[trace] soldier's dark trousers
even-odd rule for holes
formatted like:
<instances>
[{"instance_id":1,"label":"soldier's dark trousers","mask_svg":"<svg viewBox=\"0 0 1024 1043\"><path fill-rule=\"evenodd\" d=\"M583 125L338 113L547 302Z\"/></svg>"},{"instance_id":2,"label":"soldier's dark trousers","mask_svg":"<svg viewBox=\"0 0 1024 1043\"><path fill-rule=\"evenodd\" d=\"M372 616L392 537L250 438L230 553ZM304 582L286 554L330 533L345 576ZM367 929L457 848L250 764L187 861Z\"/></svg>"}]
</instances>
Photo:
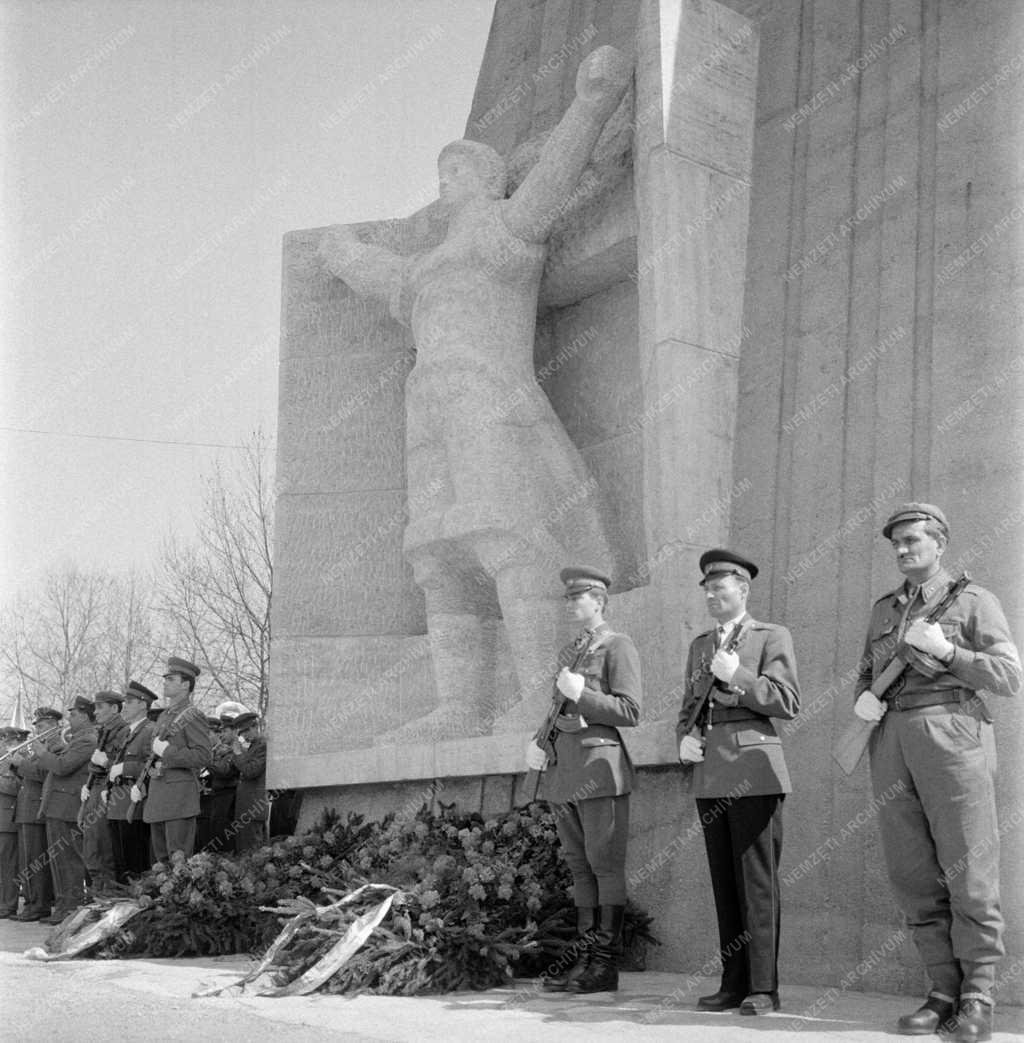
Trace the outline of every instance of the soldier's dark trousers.
<instances>
[{"instance_id":1,"label":"soldier's dark trousers","mask_svg":"<svg viewBox=\"0 0 1024 1043\"><path fill-rule=\"evenodd\" d=\"M0 913L7 915L17 913L20 889L18 849L18 834L16 830L0 833Z\"/></svg>"},{"instance_id":2,"label":"soldier's dark trousers","mask_svg":"<svg viewBox=\"0 0 1024 1043\"><path fill-rule=\"evenodd\" d=\"M54 891L49 858L47 851L47 835L45 822L19 824L19 871L26 893L26 904L23 912L50 914L54 901Z\"/></svg>"},{"instance_id":3,"label":"soldier's dark trousers","mask_svg":"<svg viewBox=\"0 0 1024 1043\"><path fill-rule=\"evenodd\" d=\"M90 791L89 798L85 805L83 817L82 842L82 857L89 875L92 888L99 888L113 881L115 877L115 866L109 830L107 826L106 811L101 801L102 786L94 786Z\"/></svg>"},{"instance_id":4,"label":"soldier's dark trousers","mask_svg":"<svg viewBox=\"0 0 1024 1043\"><path fill-rule=\"evenodd\" d=\"M150 834L154 861L166 861L174 851L181 851L188 859L194 852L196 829L196 818L194 817L150 823Z\"/></svg>"},{"instance_id":5,"label":"soldier's dark trousers","mask_svg":"<svg viewBox=\"0 0 1024 1043\"><path fill-rule=\"evenodd\" d=\"M82 834L75 823L48 817L46 821L48 849L50 853L50 866L55 896L55 913L65 914L82 905L84 900L85 866L82 856Z\"/></svg>"},{"instance_id":6,"label":"soldier's dark trousers","mask_svg":"<svg viewBox=\"0 0 1024 1043\"><path fill-rule=\"evenodd\" d=\"M629 829L629 793L617 796L597 797L576 802L555 805L556 825L563 856L572 874L574 882L574 903L578 907L615 906L626 905L625 869L626 847Z\"/></svg>"},{"instance_id":7,"label":"soldier's dark trousers","mask_svg":"<svg viewBox=\"0 0 1024 1043\"><path fill-rule=\"evenodd\" d=\"M999 837L994 790L995 750L992 726L982 720L979 705L950 704L887 712L871 739L871 776L884 853L896 903L903 912L931 980L933 993L948 1000L972 997L990 1002L996 967L1004 951L999 885Z\"/></svg>"},{"instance_id":8,"label":"soldier's dark trousers","mask_svg":"<svg viewBox=\"0 0 1024 1043\"><path fill-rule=\"evenodd\" d=\"M234 817L235 788L233 786L213 790L210 812L210 833L209 848L213 853L230 854L234 846L233 837L229 837L228 833Z\"/></svg>"},{"instance_id":9,"label":"soldier's dark trousers","mask_svg":"<svg viewBox=\"0 0 1024 1043\"><path fill-rule=\"evenodd\" d=\"M779 986L777 966L780 928L780 888L778 871L783 840L782 817L783 794L716 799L698 798L696 802L701 821L715 900L723 968L722 990L742 996L755 992L775 992Z\"/></svg>"},{"instance_id":10,"label":"soldier's dark trousers","mask_svg":"<svg viewBox=\"0 0 1024 1043\"><path fill-rule=\"evenodd\" d=\"M138 876L147 871L152 865L150 834L150 826L139 818L130 822L119 820L108 820L118 883L126 883L130 877Z\"/></svg>"}]
</instances>

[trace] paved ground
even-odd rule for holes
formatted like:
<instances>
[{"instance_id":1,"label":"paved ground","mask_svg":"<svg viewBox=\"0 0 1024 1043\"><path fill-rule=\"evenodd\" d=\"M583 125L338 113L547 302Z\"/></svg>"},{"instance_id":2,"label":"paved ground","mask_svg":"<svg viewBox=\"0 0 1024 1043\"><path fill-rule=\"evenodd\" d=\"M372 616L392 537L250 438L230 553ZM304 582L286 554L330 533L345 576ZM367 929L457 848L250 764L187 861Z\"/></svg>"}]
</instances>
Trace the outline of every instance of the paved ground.
<instances>
[{"instance_id":1,"label":"paved ground","mask_svg":"<svg viewBox=\"0 0 1024 1043\"><path fill-rule=\"evenodd\" d=\"M48 932L37 925L0 921L0 1000L3 1012L0 1036L6 1043L93 1043L157 1043L200 1039L217 1043L272 1040L276 1043L318 1043L330 1040L518 1043L608 1040L677 1041L684 1032L697 1043L771 1043L799 1038L837 1043L893 1043L895 1019L915 1005L906 997L851 992L836 995L818 987L789 987L783 991L783 1012L753 1019L736 1013L706 1014L693 1010L696 996L717 986L708 979L688 989L684 976L652 972L624 975L619 993L576 998L541 993L527 981L502 990L419 998L313 996L300 998L191 998L193 991L234 981L251 964L243 957L195 960L156 960L33 962L22 955L25 949L41 943ZM995 1042L1024 1041L1024 1009L1000 1007L997 1011Z\"/></svg>"}]
</instances>

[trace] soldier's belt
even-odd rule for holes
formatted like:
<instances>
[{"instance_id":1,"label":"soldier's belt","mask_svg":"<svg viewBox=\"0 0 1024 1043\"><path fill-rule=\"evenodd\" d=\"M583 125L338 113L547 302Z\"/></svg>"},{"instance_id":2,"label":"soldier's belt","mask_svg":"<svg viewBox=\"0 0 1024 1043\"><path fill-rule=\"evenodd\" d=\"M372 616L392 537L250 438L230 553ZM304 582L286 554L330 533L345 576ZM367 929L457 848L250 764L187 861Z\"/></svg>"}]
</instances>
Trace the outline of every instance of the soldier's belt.
<instances>
[{"instance_id":1,"label":"soldier's belt","mask_svg":"<svg viewBox=\"0 0 1024 1043\"><path fill-rule=\"evenodd\" d=\"M884 700L889 710L900 711L906 711L923 707L951 704L958 704L973 697L974 692L966 689L956 688L928 692L904 694L902 693L889 697Z\"/></svg>"},{"instance_id":2,"label":"soldier's belt","mask_svg":"<svg viewBox=\"0 0 1024 1043\"><path fill-rule=\"evenodd\" d=\"M738 707L720 707L716 704L712 712L712 720L714 725L721 723L730 723L749 720L765 720L765 715L754 712L746 708Z\"/></svg>"}]
</instances>

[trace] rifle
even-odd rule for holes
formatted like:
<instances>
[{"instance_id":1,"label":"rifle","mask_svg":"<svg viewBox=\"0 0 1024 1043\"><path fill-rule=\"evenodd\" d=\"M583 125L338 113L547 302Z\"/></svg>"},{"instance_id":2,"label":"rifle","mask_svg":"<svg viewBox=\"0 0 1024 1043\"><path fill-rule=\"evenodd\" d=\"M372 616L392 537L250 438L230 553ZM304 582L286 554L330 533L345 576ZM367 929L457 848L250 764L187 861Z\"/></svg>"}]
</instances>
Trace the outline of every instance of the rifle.
<instances>
[{"instance_id":1,"label":"rifle","mask_svg":"<svg viewBox=\"0 0 1024 1043\"><path fill-rule=\"evenodd\" d=\"M857 719L847 726L834 745L833 756L846 775L850 775L857 767L868 745L870 737L879 722ZM878 677L873 680L868 690L881 701L885 694L910 666L910 660L917 652L911 647L902 642ZM971 580L966 570L951 584L942 598L924 618L929 624L938 622L952 605L960 593Z\"/></svg>"},{"instance_id":2,"label":"rifle","mask_svg":"<svg viewBox=\"0 0 1024 1043\"><path fill-rule=\"evenodd\" d=\"M695 725L714 688L714 675L709 672L710 681L706 686L705 690L695 703L686 721L681 733L684 736L688 735ZM728 653L734 653L742 637L743 624L739 623L734 627L721 650Z\"/></svg>"},{"instance_id":3,"label":"rifle","mask_svg":"<svg viewBox=\"0 0 1024 1043\"><path fill-rule=\"evenodd\" d=\"M559 693L556 687L546 716L533 736L533 740L548 756L549 764L554 764L557 758L554 745L557 734L557 720L565 708L566 699ZM576 673L586 657L601 647L607 637L611 636L609 631L591 642L583 642L578 649L569 667L570 671ZM535 769L528 769L523 785L528 796L527 803L536 802L542 772Z\"/></svg>"},{"instance_id":4,"label":"rifle","mask_svg":"<svg viewBox=\"0 0 1024 1043\"><path fill-rule=\"evenodd\" d=\"M148 782L159 755L151 751L149 756L143 767L142 771L136 780L135 785L142 794L142 799L145 799L146 793L145 786ZM135 812L140 802L131 800L125 813L125 821L129 823L133 821Z\"/></svg>"}]
</instances>

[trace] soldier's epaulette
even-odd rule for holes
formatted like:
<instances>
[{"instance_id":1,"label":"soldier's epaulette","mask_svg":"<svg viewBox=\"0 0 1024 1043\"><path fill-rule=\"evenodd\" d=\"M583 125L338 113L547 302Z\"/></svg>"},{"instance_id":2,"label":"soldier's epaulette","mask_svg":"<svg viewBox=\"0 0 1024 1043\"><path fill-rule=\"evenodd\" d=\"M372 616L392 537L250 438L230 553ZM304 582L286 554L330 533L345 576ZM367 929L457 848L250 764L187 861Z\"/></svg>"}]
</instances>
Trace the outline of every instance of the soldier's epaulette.
<instances>
[{"instance_id":1,"label":"soldier's epaulette","mask_svg":"<svg viewBox=\"0 0 1024 1043\"><path fill-rule=\"evenodd\" d=\"M873 604L876 605L888 599L898 597L903 589L903 584L880 596Z\"/></svg>"}]
</instances>

